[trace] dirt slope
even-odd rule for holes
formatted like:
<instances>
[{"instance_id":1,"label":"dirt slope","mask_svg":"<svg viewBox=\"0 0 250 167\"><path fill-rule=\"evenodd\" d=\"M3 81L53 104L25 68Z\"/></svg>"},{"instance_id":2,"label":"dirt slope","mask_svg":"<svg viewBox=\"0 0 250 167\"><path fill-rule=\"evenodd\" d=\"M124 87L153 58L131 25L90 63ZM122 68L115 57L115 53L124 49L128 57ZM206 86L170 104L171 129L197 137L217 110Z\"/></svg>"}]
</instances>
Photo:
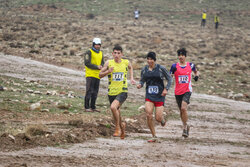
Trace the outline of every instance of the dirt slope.
<instances>
[{"instance_id":1,"label":"dirt slope","mask_svg":"<svg viewBox=\"0 0 250 167\"><path fill-rule=\"evenodd\" d=\"M175 102L172 90L167 97L166 106L168 111L178 118L168 120L167 127L157 127L156 131L160 142L151 144L147 143L146 139L150 137L147 129L142 133L128 133L125 141L108 136L90 140L79 144L67 145L62 145L58 147L37 147L29 149L22 149L18 151L0 151L0 166L119 166L123 167L128 166L143 166L147 167L160 166L205 166L209 167L214 166L247 167L250 162L250 117L249 113L250 109L250 103L231 100L209 95L193 93L189 110L189 116L191 127L190 138L184 140L181 136L181 123L178 117L178 111ZM66 85L70 84L77 89L84 89L82 77L85 75L82 72L50 65L32 60L8 55L0 54L0 70L2 75L31 79ZM134 98L139 103L143 103L144 90L136 91L134 87L130 87L129 99ZM146 121L140 120L141 125ZM105 80L102 84L106 84Z\"/></svg>"}]
</instances>

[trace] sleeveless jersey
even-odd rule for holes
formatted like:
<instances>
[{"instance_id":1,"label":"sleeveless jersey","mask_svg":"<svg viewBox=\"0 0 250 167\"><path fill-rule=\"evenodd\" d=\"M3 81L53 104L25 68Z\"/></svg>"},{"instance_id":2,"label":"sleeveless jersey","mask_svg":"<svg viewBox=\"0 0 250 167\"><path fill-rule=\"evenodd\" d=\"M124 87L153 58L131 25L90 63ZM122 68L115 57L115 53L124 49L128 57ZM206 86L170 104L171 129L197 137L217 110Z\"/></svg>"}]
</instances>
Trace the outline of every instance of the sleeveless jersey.
<instances>
[{"instance_id":1,"label":"sleeveless jersey","mask_svg":"<svg viewBox=\"0 0 250 167\"><path fill-rule=\"evenodd\" d=\"M113 96L117 95L123 92L128 92L127 83L127 79L128 65L129 61L125 59L121 59L121 61L120 63L116 63L113 58L112 60L109 60L109 64L108 67L114 67L113 72L109 74L108 75L109 84L108 91L108 95Z\"/></svg>"},{"instance_id":2,"label":"sleeveless jersey","mask_svg":"<svg viewBox=\"0 0 250 167\"><path fill-rule=\"evenodd\" d=\"M99 51L99 53L97 53L91 49L90 48L91 54L91 64L100 65L101 65L101 63L103 56L102 51ZM93 77L99 79L100 79L99 75L100 71L99 69L93 69L89 68L86 66L85 65L86 73L86 77Z\"/></svg>"},{"instance_id":3,"label":"sleeveless jersey","mask_svg":"<svg viewBox=\"0 0 250 167\"><path fill-rule=\"evenodd\" d=\"M176 70L174 74L175 78L175 95L181 95L187 92L192 92L192 88L191 81L192 70L189 62L188 61L185 68L181 68L181 67L178 62L176 65Z\"/></svg>"},{"instance_id":4,"label":"sleeveless jersey","mask_svg":"<svg viewBox=\"0 0 250 167\"><path fill-rule=\"evenodd\" d=\"M146 98L152 101L157 102L163 102L165 101L165 97L160 95L162 94L164 87L164 82L162 78L161 79L160 70L160 65L158 64L156 64L156 66L154 70L153 71L149 71L149 70L147 67L144 75L146 83Z\"/></svg>"},{"instance_id":5,"label":"sleeveless jersey","mask_svg":"<svg viewBox=\"0 0 250 167\"><path fill-rule=\"evenodd\" d=\"M207 14L206 13L202 13L202 19L204 19L205 20L207 16Z\"/></svg>"}]
</instances>

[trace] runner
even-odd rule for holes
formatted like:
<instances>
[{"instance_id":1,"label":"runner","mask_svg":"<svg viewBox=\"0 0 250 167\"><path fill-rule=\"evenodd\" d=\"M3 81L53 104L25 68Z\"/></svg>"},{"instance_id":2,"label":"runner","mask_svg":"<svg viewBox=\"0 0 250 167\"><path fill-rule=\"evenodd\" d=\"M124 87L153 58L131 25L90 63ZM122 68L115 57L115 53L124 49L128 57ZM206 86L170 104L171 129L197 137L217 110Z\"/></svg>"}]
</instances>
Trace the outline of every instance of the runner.
<instances>
[{"instance_id":1,"label":"runner","mask_svg":"<svg viewBox=\"0 0 250 167\"><path fill-rule=\"evenodd\" d=\"M205 27L206 23L207 16L206 11L207 10L203 10L201 23L201 27Z\"/></svg>"},{"instance_id":2,"label":"runner","mask_svg":"<svg viewBox=\"0 0 250 167\"><path fill-rule=\"evenodd\" d=\"M126 124L124 121L122 124L121 113L120 109L122 104L123 104L127 97L128 88L127 87L127 73L129 68L130 70L130 78L131 84L135 84L135 82L133 76L133 69L131 64L128 60L124 59L122 59L123 54L122 50L122 46L116 45L113 49L112 56L113 54L113 59L106 62L100 72L99 77L102 78L107 75L109 80L108 95L110 104L110 108L112 112L114 118L115 124L115 131L113 135L115 137L119 137L119 135L121 139L125 139L125 128Z\"/></svg>"},{"instance_id":3,"label":"runner","mask_svg":"<svg viewBox=\"0 0 250 167\"><path fill-rule=\"evenodd\" d=\"M138 20L139 19L140 11L136 8L135 7L134 16L135 20Z\"/></svg>"},{"instance_id":4,"label":"runner","mask_svg":"<svg viewBox=\"0 0 250 167\"><path fill-rule=\"evenodd\" d=\"M147 61L148 65L145 66L141 71L141 76L140 83L136 86L139 90L144 84L146 81L146 89L145 106L145 110L147 114L147 123L150 130L152 134L152 139L148 140L148 142L153 142L157 141L157 140L153 119L153 113L155 108L155 120L161 123L161 127L166 125L166 120L163 115L165 97L170 87L172 82L172 78L168 71L162 66L158 64L156 64L156 54L153 52L149 52L147 55ZM164 82L165 78L168 81L166 87L164 87Z\"/></svg>"},{"instance_id":5,"label":"runner","mask_svg":"<svg viewBox=\"0 0 250 167\"><path fill-rule=\"evenodd\" d=\"M193 71L195 75L194 80L198 82L199 74L193 63L187 62L186 61L187 52L185 48L182 48L177 51L179 62L180 63L176 63L171 66L170 73L173 76L175 76L175 96L178 107L180 111L180 115L183 125L183 131L182 136L186 138L189 136L189 130L190 126L187 123L188 120L187 107L188 106L192 91L191 79L192 75L192 71Z\"/></svg>"}]
</instances>

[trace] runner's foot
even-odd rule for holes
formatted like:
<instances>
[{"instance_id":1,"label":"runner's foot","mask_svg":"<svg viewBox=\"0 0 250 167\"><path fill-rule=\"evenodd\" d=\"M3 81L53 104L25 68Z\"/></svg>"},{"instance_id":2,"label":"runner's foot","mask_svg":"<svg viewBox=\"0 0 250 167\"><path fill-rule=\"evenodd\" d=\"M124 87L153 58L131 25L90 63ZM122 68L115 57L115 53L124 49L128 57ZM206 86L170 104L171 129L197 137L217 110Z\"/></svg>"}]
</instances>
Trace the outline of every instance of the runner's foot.
<instances>
[{"instance_id":1,"label":"runner's foot","mask_svg":"<svg viewBox=\"0 0 250 167\"><path fill-rule=\"evenodd\" d=\"M124 121L122 124L121 130L121 134L120 138L123 139L125 138L125 134L126 124Z\"/></svg>"},{"instance_id":2,"label":"runner's foot","mask_svg":"<svg viewBox=\"0 0 250 167\"><path fill-rule=\"evenodd\" d=\"M157 137L155 136L148 140L149 143L153 143L158 141Z\"/></svg>"},{"instance_id":3,"label":"runner's foot","mask_svg":"<svg viewBox=\"0 0 250 167\"><path fill-rule=\"evenodd\" d=\"M185 138L187 138L189 136L189 132L190 126L188 124L186 129L183 129L182 137L183 136Z\"/></svg>"},{"instance_id":4,"label":"runner's foot","mask_svg":"<svg viewBox=\"0 0 250 167\"><path fill-rule=\"evenodd\" d=\"M163 115L162 122L161 120L161 125L163 128L166 124L167 120L167 115Z\"/></svg>"},{"instance_id":5,"label":"runner's foot","mask_svg":"<svg viewBox=\"0 0 250 167\"><path fill-rule=\"evenodd\" d=\"M121 130L120 129L116 129L114 134L112 135L115 137L120 137L121 135Z\"/></svg>"},{"instance_id":6,"label":"runner's foot","mask_svg":"<svg viewBox=\"0 0 250 167\"><path fill-rule=\"evenodd\" d=\"M161 126L164 127L166 124L166 120L164 118L161 122Z\"/></svg>"}]
</instances>

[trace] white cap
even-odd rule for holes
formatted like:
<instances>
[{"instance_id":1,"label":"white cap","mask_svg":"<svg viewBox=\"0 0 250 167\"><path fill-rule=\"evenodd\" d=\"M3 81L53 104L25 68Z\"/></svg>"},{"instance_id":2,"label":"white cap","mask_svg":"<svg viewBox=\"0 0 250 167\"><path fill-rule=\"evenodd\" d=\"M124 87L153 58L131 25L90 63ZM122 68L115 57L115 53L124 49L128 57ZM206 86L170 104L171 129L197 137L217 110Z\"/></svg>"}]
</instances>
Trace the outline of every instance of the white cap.
<instances>
[{"instance_id":1,"label":"white cap","mask_svg":"<svg viewBox=\"0 0 250 167\"><path fill-rule=\"evenodd\" d=\"M93 43L98 45L99 43L101 46L101 39L99 38L94 38L93 41Z\"/></svg>"}]
</instances>

